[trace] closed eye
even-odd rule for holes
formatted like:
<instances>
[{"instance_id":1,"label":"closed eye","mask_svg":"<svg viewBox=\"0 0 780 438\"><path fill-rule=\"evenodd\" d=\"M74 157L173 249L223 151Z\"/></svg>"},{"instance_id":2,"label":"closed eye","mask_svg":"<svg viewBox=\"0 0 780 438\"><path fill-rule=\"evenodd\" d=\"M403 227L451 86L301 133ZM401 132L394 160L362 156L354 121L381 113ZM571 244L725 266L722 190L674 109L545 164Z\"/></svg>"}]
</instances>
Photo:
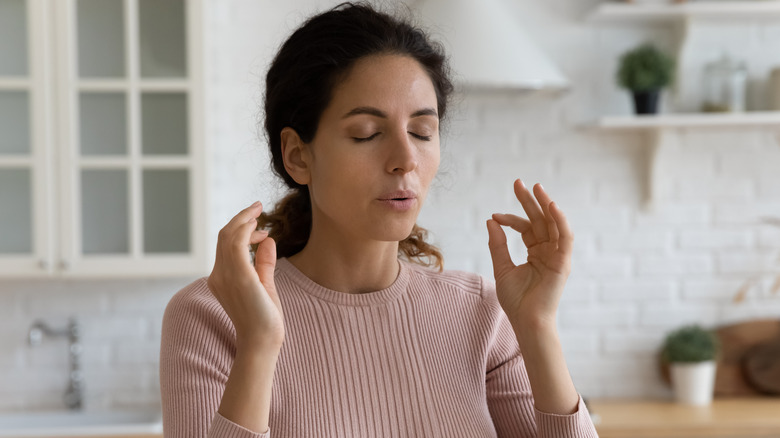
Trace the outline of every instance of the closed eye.
<instances>
[{"instance_id":1,"label":"closed eye","mask_svg":"<svg viewBox=\"0 0 780 438\"><path fill-rule=\"evenodd\" d=\"M367 137L352 137L352 139L356 142L366 142L371 140L378 136L381 133L377 132ZM427 136L418 134L411 132L408 133L419 140L427 141L431 141L432 137L433 136Z\"/></svg>"},{"instance_id":2,"label":"closed eye","mask_svg":"<svg viewBox=\"0 0 780 438\"><path fill-rule=\"evenodd\" d=\"M373 139L381 133L377 132L367 137L352 137L352 139L356 142L365 142L369 141Z\"/></svg>"},{"instance_id":3,"label":"closed eye","mask_svg":"<svg viewBox=\"0 0 780 438\"><path fill-rule=\"evenodd\" d=\"M425 141L431 141L432 137L431 136L427 136L416 134L412 132L409 132L409 134L418 139Z\"/></svg>"}]
</instances>

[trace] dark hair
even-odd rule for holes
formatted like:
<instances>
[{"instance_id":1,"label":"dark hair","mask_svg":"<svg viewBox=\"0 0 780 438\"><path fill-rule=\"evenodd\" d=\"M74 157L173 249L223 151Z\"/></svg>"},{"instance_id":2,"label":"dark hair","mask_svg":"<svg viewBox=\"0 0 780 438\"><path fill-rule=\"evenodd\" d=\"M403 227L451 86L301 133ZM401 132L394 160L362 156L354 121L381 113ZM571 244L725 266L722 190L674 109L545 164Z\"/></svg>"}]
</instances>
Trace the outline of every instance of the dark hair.
<instances>
[{"instance_id":1,"label":"dark hair","mask_svg":"<svg viewBox=\"0 0 780 438\"><path fill-rule=\"evenodd\" d=\"M289 194L279 202L274 211L262 214L258 220L260 228L269 228L269 234L277 243L277 257L291 256L304 248L311 232L312 216L308 187L297 183L285 170L281 149L281 132L286 126L294 129L303 142L310 143L315 136L321 116L332 98L332 91L347 74L356 61L368 56L382 54L397 54L412 57L425 69L433 84L436 93L439 119L444 119L449 97L453 90L446 58L440 45L429 41L423 31L402 20L376 10L366 3L344 3L310 18L284 42L269 68L266 78L265 103L265 131L275 172L291 190ZM440 250L424 241L428 232L415 224L410 235L399 243L399 251L409 260L428 266L435 264L440 270L444 267ZM425 262L422 258L435 260Z\"/></svg>"}]
</instances>

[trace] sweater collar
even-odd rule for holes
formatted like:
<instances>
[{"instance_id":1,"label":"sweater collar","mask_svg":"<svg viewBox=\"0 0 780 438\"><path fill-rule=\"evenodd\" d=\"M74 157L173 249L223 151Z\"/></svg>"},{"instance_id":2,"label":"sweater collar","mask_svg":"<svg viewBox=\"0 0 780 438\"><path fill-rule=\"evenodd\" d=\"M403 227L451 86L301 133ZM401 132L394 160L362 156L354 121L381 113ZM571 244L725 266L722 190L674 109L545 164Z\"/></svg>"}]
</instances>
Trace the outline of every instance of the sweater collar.
<instances>
[{"instance_id":1,"label":"sweater collar","mask_svg":"<svg viewBox=\"0 0 780 438\"><path fill-rule=\"evenodd\" d=\"M329 289L313 281L291 263L285 256L277 260L276 268L286 275L299 286L305 293L334 304L346 306L374 306L384 304L399 299L407 289L410 276L410 268L405 260L397 259L400 267L398 275L392 284L387 288L375 291L357 294L352 294Z\"/></svg>"}]
</instances>

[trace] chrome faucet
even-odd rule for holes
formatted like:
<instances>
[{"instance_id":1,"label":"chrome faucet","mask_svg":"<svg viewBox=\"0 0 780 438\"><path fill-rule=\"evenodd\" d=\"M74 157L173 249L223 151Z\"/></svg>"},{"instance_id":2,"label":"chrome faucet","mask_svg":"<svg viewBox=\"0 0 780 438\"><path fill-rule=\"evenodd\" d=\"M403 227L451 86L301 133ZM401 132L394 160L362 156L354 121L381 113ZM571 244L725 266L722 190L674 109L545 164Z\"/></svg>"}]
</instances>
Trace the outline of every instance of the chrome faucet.
<instances>
[{"instance_id":1,"label":"chrome faucet","mask_svg":"<svg viewBox=\"0 0 780 438\"><path fill-rule=\"evenodd\" d=\"M66 328L58 330L54 330L42 321L36 320L28 331L28 341L31 346L41 345L44 335L57 338L67 337L69 342L69 360L70 364L69 383L64 396L65 405L71 410L78 410L82 409L83 383L83 376L81 371L80 360L82 350L82 346L80 342L81 332L81 326L75 318L70 318Z\"/></svg>"}]
</instances>

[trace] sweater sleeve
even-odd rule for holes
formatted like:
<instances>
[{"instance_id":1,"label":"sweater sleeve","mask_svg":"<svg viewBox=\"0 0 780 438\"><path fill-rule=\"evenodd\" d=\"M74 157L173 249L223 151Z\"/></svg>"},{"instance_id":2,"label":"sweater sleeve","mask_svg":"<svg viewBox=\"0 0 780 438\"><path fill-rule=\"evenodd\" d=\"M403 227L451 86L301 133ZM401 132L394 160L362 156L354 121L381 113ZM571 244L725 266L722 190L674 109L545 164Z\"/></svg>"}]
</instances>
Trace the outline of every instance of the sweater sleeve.
<instances>
[{"instance_id":1,"label":"sweater sleeve","mask_svg":"<svg viewBox=\"0 0 780 438\"><path fill-rule=\"evenodd\" d=\"M488 407L496 429L498 437L583 438L597 438L598 436L582 397L580 395L577 410L574 414L562 415L542 412L535 408L533 396L524 360L510 322L497 301L494 282L483 278L483 299L488 314L494 323L488 347L486 366L486 394Z\"/></svg>"},{"instance_id":2,"label":"sweater sleeve","mask_svg":"<svg viewBox=\"0 0 780 438\"><path fill-rule=\"evenodd\" d=\"M245 428L221 416L217 411L223 395L235 355L235 333L231 321L205 284L205 279L201 279L178 292L167 305L163 318L160 357L160 382L163 417L163 430L165 438L270 438L270 429L261 434Z\"/></svg>"}]
</instances>

